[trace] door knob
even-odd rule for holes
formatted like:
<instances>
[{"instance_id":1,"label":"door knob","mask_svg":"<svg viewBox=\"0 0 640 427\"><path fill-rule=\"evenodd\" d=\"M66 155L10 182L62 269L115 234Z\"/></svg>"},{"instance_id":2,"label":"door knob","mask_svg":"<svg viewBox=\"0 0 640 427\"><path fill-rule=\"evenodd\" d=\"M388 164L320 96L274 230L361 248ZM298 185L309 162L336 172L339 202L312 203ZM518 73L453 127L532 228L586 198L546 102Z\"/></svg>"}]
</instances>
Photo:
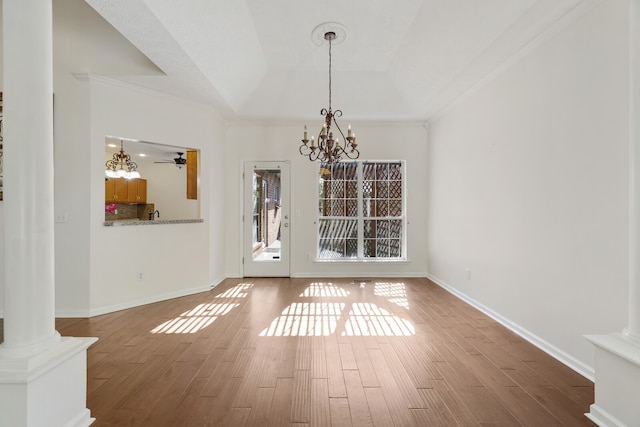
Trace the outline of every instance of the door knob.
<instances>
[{"instance_id":1,"label":"door knob","mask_svg":"<svg viewBox=\"0 0 640 427\"><path fill-rule=\"evenodd\" d=\"M288 227L290 225L288 223L284 223L284 227Z\"/></svg>"}]
</instances>

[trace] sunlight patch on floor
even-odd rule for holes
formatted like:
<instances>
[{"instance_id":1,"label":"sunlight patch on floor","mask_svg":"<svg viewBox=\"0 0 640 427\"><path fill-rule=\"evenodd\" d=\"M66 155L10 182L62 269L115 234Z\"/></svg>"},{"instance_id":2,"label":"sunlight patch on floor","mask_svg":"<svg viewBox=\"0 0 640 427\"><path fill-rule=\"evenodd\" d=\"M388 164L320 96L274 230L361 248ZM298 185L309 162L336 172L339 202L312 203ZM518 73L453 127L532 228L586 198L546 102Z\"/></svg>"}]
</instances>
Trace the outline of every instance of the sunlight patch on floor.
<instances>
[{"instance_id":1,"label":"sunlight patch on floor","mask_svg":"<svg viewBox=\"0 0 640 427\"><path fill-rule=\"evenodd\" d=\"M243 298L247 296L249 291L254 285L250 283L241 283L227 290L222 293L215 296L217 298Z\"/></svg>"},{"instance_id":2,"label":"sunlight patch on floor","mask_svg":"<svg viewBox=\"0 0 640 427\"><path fill-rule=\"evenodd\" d=\"M342 336L410 336L415 335L415 329L409 321L393 314L388 311L370 303L354 303L347 317L347 321Z\"/></svg>"},{"instance_id":3,"label":"sunlight patch on floor","mask_svg":"<svg viewBox=\"0 0 640 427\"><path fill-rule=\"evenodd\" d=\"M394 283L390 282L376 282L374 289L374 295L379 296L385 297L388 301L393 303L399 306L404 308L409 309L409 304L406 292L404 283L398 282Z\"/></svg>"},{"instance_id":4,"label":"sunlight patch on floor","mask_svg":"<svg viewBox=\"0 0 640 427\"><path fill-rule=\"evenodd\" d=\"M334 333L340 316L345 306L345 303L312 303L303 302L299 303L293 303L284 309L280 316L273 320L270 326L261 332L259 336L328 336Z\"/></svg>"},{"instance_id":5,"label":"sunlight patch on floor","mask_svg":"<svg viewBox=\"0 0 640 427\"><path fill-rule=\"evenodd\" d=\"M346 290L331 283L311 283L309 287L304 290L300 297L346 297L350 294Z\"/></svg>"},{"instance_id":6,"label":"sunlight patch on floor","mask_svg":"<svg viewBox=\"0 0 640 427\"><path fill-rule=\"evenodd\" d=\"M379 306L387 301L405 309L410 309L404 284L400 282L375 282L373 288L373 299L378 298L378 304L371 302L356 302L350 303L342 299L350 296L350 292L343 287L330 283L316 282L309 285L298 297L310 300L291 303L258 335L262 337L311 336L328 336L338 332L343 336L408 336L415 335L415 329L411 322ZM218 317L226 315L241 304L228 302L201 304L162 324L150 331L155 334L191 334L200 331L213 323ZM250 283L241 283L215 296L215 298L247 298L254 285ZM327 298L335 301L314 302L313 298ZM361 289L367 290L366 283Z\"/></svg>"},{"instance_id":7,"label":"sunlight patch on floor","mask_svg":"<svg viewBox=\"0 0 640 427\"><path fill-rule=\"evenodd\" d=\"M347 302L294 302L285 308L279 317L275 318L270 325L259 334L263 337L276 336L327 336L337 332L344 336L408 336L415 335L415 329L411 322L398 316L374 303L368 302L359 302L353 303L346 314ZM383 302L388 301L407 310L409 306L404 284L400 282L375 282L373 289L374 298L383 298ZM342 287L329 283L317 282L311 284L300 294L298 298L329 298L339 300L348 297L351 293ZM367 290L367 282L361 282L359 288Z\"/></svg>"},{"instance_id":8,"label":"sunlight patch on floor","mask_svg":"<svg viewBox=\"0 0 640 427\"><path fill-rule=\"evenodd\" d=\"M218 317L229 313L234 308L240 304L234 303L226 303L224 304L201 304L191 310L181 314L181 315L158 326L150 332L156 334L161 333L170 334L184 334L195 333L212 324Z\"/></svg>"}]
</instances>

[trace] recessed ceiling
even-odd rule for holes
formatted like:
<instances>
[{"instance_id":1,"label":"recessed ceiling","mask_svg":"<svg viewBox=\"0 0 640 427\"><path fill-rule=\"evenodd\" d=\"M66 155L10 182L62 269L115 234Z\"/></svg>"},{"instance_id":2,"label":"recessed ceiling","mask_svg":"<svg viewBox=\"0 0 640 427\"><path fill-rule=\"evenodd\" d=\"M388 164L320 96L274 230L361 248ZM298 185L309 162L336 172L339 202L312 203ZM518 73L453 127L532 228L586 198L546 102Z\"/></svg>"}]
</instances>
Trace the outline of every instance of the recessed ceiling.
<instances>
[{"instance_id":1,"label":"recessed ceiling","mask_svg":"<svg viewBox=\"0 0 640 427\"><path fill-rule=\"evenodd\" d=\"M257 0L196 0L185 2L162 0L85 0L96 12L158 68L144 76L137 67L135 74L105 73L117 79L213 105L227 120L254 120L265 119L288 120L318 118L320 109L328 106L328 47L326 41L319 46L312 38L312 30L323 22L336 22L346 27L347 38L333 47L332 107L343 111L350 120L426 120L472 87L558 21L595 3L599 0L404 0L400 2L385 0L329 0L325 1Z\"/></svg>"}]
</instances>

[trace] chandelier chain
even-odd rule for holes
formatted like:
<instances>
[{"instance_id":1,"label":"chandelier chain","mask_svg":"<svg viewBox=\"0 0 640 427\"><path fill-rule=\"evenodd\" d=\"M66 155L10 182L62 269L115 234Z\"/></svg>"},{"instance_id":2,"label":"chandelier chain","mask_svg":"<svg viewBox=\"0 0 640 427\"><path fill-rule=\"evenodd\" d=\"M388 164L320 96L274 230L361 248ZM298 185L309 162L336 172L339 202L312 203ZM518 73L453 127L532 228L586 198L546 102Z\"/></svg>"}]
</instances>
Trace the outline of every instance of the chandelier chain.
<instances>
[{"instance_id":1,"label":"chandelier chain","mask_svg":"<svg viewBox=\"0 0 640 427\"><path fill-rule=\"evenodd\" d=\"M329 40L329 111L333 110L332 109L332 37L329 37L328 42Z\"/></svg>"}]
</instances>

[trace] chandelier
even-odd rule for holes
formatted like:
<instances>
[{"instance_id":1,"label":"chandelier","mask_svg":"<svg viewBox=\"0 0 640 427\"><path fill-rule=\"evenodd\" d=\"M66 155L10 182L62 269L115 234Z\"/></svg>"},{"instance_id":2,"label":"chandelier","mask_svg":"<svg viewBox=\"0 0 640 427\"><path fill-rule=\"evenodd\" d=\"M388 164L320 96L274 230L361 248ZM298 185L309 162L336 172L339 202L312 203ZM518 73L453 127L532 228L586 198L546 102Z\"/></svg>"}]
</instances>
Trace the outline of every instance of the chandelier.
<instances>
[{"instance_id":1,"label":"chandelier","mask_svg":"<svg viewBox=\"0 0 640 427\"><path fill-rule=\"evenodd\" d=\"M323 163L334 163L339 161L344 157L351 159L357 159L359 156L355 134L349 125L346 138L335 118L342 116L342 111L338 110L332 111L331 101L332 101L331 71L332 67L332 41L338 37L335 31L328 31L324 33L324 39L329 42L329 104L328 109L324 108L321 110L321 114L324 118L323 126L319 134L317 144L312 134L310 142L308 138L307 126L305 124L302 142L299 148L300 154L309 158L310 161L319 161ZM333 124L342 137L342 141L337 135L334 140L333 132L331 128Z\"/></svg>"},{"instance_id":2,"label":"chandelier","mask_svg":"<svg viewBox=\"0 0 640 427\"><path fill-rule=\"evenodd\" d=\"M125 153L123 147L123 142L121 139L121 148L119 152L113 154L113 159L106 161L106 167L105 174L107 178L124 178L129 179L136 178L140 178L140 174L137 170L137 164L131 160L130 155Z\"/></svg>"}]
</instances>

